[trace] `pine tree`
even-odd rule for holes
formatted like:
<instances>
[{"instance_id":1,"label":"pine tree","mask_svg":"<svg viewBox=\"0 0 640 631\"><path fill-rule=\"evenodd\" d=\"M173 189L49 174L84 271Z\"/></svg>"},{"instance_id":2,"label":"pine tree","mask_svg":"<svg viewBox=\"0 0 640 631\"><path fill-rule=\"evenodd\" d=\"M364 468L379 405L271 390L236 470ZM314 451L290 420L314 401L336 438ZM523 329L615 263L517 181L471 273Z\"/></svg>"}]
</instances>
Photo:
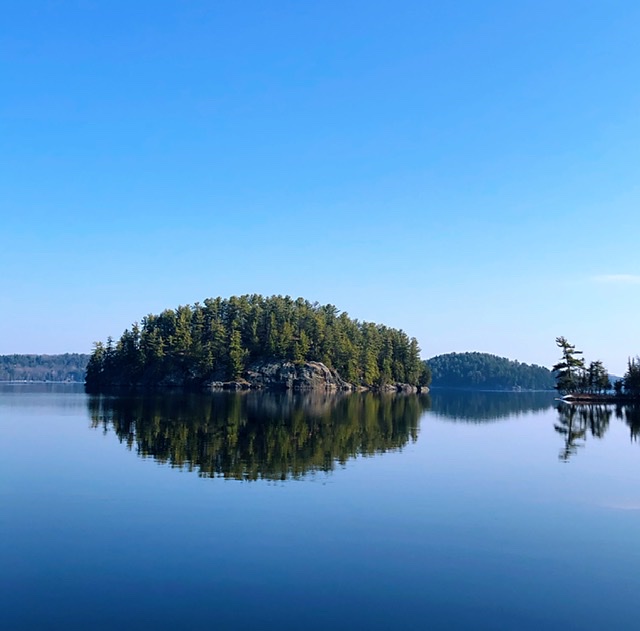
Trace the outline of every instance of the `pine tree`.
<instances>
[{"instance_id":1,"label":"pine tree","mask_svg":"<svg viewBox=\"0 0 640 631\"><path fill-rule=\"evenodd\" d=\"M640 396L640 357L628 358L628 368L624 377L624 387L625 393L634 396Z\"/></svg>"},{"instance_id":2,"label":"pine tree","mask_svg":"<svg viewBox=\"0 0 640 631\"><path fill-rule=\"evenodd\" d=\"M232 379L236 379L240 378L244 369L245 352L242 346L240 333L238 329L234 329L231 334L229 346L229 354L228 377Z\"/></svg>"},{"instance_id":3,"label":"pine tree","mask_svg":"<svg viewBox=\"0 0 640 631\"><path fill-rule=\"evenodd\" d=\"M556 337L556 345L562 350L562 360L551 368L556 374L556 388L561 392L573 393L580 389L585 372L584 360L575 356L583 352L576 350L575 346L570 344L565 337Z\"/></svg>"}]
</instances>

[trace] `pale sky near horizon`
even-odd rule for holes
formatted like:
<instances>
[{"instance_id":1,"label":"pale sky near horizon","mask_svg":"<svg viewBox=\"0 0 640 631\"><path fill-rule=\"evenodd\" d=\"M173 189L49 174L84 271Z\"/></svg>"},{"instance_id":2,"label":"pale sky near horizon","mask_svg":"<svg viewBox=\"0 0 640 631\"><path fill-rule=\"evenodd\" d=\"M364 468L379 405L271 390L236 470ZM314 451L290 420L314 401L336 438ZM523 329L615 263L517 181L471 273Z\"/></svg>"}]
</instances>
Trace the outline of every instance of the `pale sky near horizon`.
<instances>
[{"instance_id":1,"label":"pale sky near horizon","mask_svg":"<svg viewBox=\"0 0 640 631\"><path fill-rule=\"evenodd\" d=\"M628 356L640 354L640 211L640 3L633 1L354 2L233 1L51 1L7 3L0 26L0 353L90 352L93 342L114 336L146 314L216 296L286 294L332 304L356 318L395 326L418 338L424 358L452 351L481 351L549 366L558 359L554 338L562 335L617 374L623 374Z\"/></svg>"}]
</instances>

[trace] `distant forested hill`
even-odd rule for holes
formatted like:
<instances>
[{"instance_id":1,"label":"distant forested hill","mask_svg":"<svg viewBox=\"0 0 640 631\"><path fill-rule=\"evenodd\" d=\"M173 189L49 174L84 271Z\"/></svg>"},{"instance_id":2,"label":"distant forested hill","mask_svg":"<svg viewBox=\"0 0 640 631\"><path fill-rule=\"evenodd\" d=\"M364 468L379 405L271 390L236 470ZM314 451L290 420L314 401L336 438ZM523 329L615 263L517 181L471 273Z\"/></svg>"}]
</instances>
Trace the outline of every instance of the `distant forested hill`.
<instances>
[{"instance_id":1,"label":"distant forested hill","mask_svg":"<svg viewBox=\"0 0 640 631\"><path fill-rule=\"evenodd\" d=\"M489 354L476 352L452 353L436 356L426 361L431 370L433 386L493 390L510 390L519 388L529 390L540 390L553 389L555 385L555 378L550 370L542 366L526 364Z\"/></svg>"},{"instance_id":2,"label":"distant forested hill","mask_svg":"<svg viewBox=\"0 0 640 631\"><path fill-rule=\"evenodd\" d=\"M84 381L89 355L72 353L56 355L42 355L28 354L0 355L0 381L69 381L80 382Z\"/></svg>"}]
</instances>

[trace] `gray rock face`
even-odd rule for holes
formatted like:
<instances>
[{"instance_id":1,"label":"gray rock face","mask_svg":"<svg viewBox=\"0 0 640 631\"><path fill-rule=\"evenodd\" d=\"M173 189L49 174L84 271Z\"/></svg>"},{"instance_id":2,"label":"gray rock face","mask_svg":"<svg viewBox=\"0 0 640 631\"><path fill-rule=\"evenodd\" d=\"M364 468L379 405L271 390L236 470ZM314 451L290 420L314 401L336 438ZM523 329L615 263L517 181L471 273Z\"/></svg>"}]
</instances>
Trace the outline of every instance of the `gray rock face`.
<instances>
[{"instance_id":1,"label":"gray rock face","mask_svg":"<svg viewBox=\"0 0 640 631\"><path fill-rule=\"evenodd\" d=\"M245 378L253 388L282 389L291 390L327 390L331 391L352 390L353 386L344 380L335 372L322 363L318 362L307 362L299 364L288 361L275 361L255 364L246 371Z\"/></svg>"},{"instance_id":2,"label":"gray rock face","mask_svg":"<svg viewBox=\"0 0 640 631\"><path fill-rule=\"evenodd\" d=\"M394 383L392 384L386 384L380 388L380 392L385 393L398 393L413 394L418 392L418 388L412 385L404 383Z\"/></svg>"},{"instance_id":3,"label":"gray rock face","mask_svg":"<svg viewBox=\"0 0 640 631\"><path fill-rule=\"evenodd\" d=\"M241 390L258 389L327 392L352 391L363 392L371 389L384 393L398 393L413 394L419 391L417 387L409 384L401 383L388 384L379 388L368 388L364 386L356 386L342 379L338 373L320 362L312 362L296 363L289 361L274 361L252 364L245 372L241 380L230 382L214 381L207 384L207 389ZM428 392L428 387L422 390Z\"/></svg>"}]
</instances>

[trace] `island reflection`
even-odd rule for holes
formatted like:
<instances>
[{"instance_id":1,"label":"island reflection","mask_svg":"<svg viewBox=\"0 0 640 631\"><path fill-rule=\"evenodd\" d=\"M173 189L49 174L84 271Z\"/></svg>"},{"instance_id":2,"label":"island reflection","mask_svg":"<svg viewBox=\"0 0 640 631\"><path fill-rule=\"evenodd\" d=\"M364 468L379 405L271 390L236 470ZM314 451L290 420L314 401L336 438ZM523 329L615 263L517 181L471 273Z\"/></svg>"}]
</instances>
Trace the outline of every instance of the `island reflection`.
<instances>
[{"instance_id":1,"label":"island reflection","mask_svg":"<svg viewBox=\"0 0 640 631\"><path fill-rule=\"evenodd\" d=\"M615 412L616 418L625 422L630 430L630 438L632 442L639 441L640 439L640 405L634 404L629 405L616 405Z\"/></svg>"},{"instance_id":2,"label":"island reflection","mask_svg":"<svg viewBox=\"0 0 640 631\"><path fill-rule=\"evenodd\" d=\"M558 418L554 426L555 431L563 437L564 444L559 453L559 459L566 462L584 446L589 435L598 439L602 439L608 429L613 411L610 406L598 404L576 404L561 403L557 405Z\"/></svg>"},{"instance_id":3,"label":"island reflection","mask_svg":"<svg viewBox=\"0 0 640 631\"><path fill-rule=\"evenodd\" d=\"M509 419L526 414L541 412L553 407L555 393L546 391L532 392L480 391L442 388L431 390L432 412L444 420L469 423L485 423Z\"/></svg>"},{"instance_id":4,"label":"island reflection","mask_svg":"<svg viewBox=\"0 0 640 631\"><path fill-rule=\"evenodd\" d=\"M92 427L115 432L119 440L143 457L152 457L160 462L197 472L201 477L222 477L240 480L282 480L301 477L316 471L328 472L358 455L366 456L399 449L417 438L420 415L431 406L429 396L377 395L370 393L344 395L312 393L300 394L249 392L248 393L172 394L137 396L97 396L87 399Z\"/></svg>"},{"instance_id":5,"label":"island reflection","mask_svg":"<svg viewBox=\"0 0 640 631\"><path fill-rule=\"evenodd\" d=\"M633 443L640 439L640 406L634 404L620 405L576 403L572 404L563 402L557 406L558 417L554 427L555 431L563 437L563 445L559 454L559 459L566 462L581 448L584 447L588 438L603 439L608 429L612 417L625 422L630 430L630 438Z\"/></svg>"}]
</instances>

